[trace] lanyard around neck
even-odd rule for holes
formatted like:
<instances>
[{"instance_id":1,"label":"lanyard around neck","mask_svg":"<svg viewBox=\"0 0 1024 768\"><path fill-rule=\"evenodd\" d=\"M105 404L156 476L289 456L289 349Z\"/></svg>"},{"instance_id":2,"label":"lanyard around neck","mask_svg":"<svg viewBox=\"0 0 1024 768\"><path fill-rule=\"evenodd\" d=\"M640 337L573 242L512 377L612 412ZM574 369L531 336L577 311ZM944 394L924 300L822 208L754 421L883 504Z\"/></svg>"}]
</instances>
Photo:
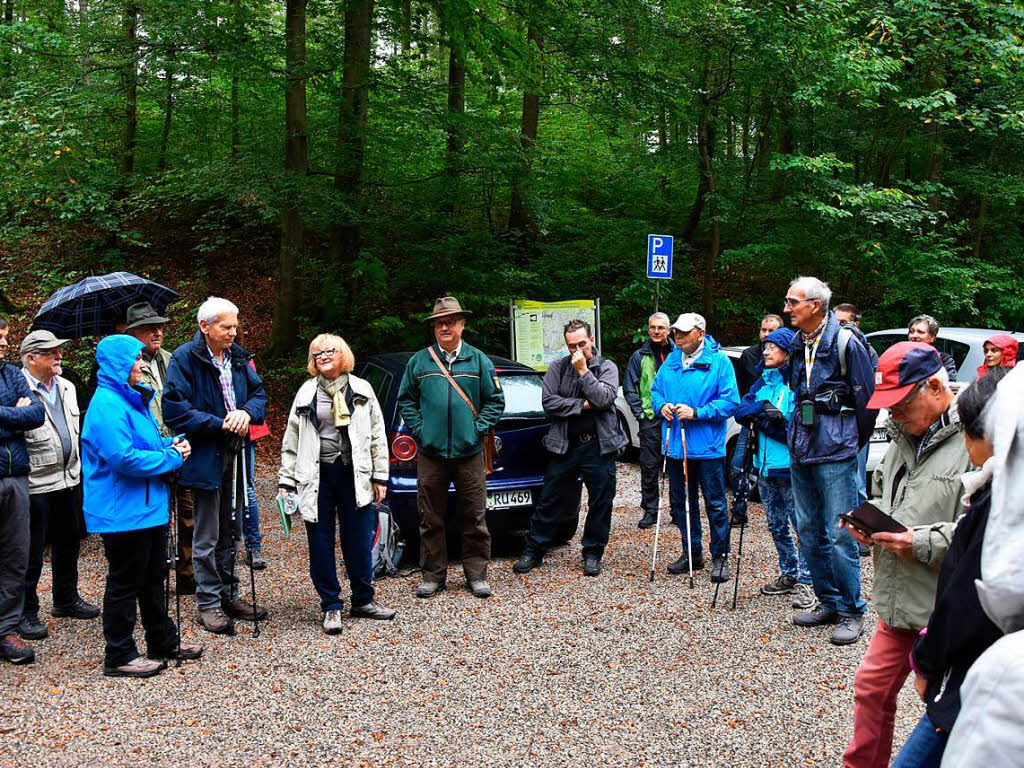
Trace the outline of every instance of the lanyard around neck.
<instances>
[{"instance_id":1,"label":"lanyard around neck","mask_svg":"<svg viewBox=\"0 0 1024 768\"><path fill-rule=\"evenodd\" d=\"M818 347L824 334L823 330L818 335L811 348L804 344L805 370L808 392L811 387L812 371L816 358Z\"/></svg>"}]
</instances>

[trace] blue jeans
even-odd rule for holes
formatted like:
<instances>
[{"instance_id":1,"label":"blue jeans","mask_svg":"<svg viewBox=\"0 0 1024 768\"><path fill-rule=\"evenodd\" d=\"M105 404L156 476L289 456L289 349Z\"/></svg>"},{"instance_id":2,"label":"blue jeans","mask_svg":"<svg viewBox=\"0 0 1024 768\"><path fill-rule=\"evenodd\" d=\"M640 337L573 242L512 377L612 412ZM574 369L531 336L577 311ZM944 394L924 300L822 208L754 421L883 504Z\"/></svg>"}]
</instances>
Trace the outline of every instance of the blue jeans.
<instances>
[{"instance_id":1,"label":"blue jeans","mask_svg":"<svg viewBox=\"0 0 1024 768\"><path fill-rule=\"evenodd\" d=\"M374 600L371 547L376 525L376 517L372 505L356 507L353 469L339 459L332 463L321 462L317 523L306 522L310 561L310 575L320 599L322 611L341 610L343 606L340 594L335 555L335 519L339 524L339 538L352 593L352 606L362 606Z\"/></svg>"},{"instance_id":2,"label":"blue jeans","mask_svg":"<svg viewBox=\"0 0 1024 768\"><path fill-rule=\"evenodd\" d=\"M743 427L738 434L733 453L731 465L729 468L729 487L735 493L738 488L738 480L743 470L743 462L747 447L750 431L748 427Z\"/></svg>"},{"instance_id":3,"label":"blue jeans","mask_svg":"<svg viewBox=\"0 0 1024 768\"><path fill-rule=\"evenodd\" d=\"M847 531L838 527L839 514L848 512L858 506L857 457L838 462L803 466L794 463L791 467L791 478L800 546L808 567L817 599L825 610L835 611L844 616L862 616L867 605L861 597L859 546Z\"/></svg>"},{"instance_id":4,"label":"blue jeans","mask_svg":"<svg viewBox=\"0 0 1024 768\"><path fill-rule=\"evenodd\" d=\"M948 733L939 731L926 713L922 717L892 764L891 768L939 768L948 739Z\"/></svg>"},{"instance_id":5,"label":"blue jeans","mask_svg":"<svg viewBox=\"0 0 1024 768\"><path fill-rule=\"evenodd\" d=\"M714 459L688 459L687 464L691 538L691 553L695 559L702 553L702 534L698 490L703 494L711 536L710 552L712 557L728 554L730 550L730 529L727 508L724 458ZM680 528L684 550L687 544L686 538L685 499L683 494L684 474L683 460L670 458L668 462L670 491L671 517Z\"/></svg>"},{"instance_id":6,"label":"blue jeans","mask_svg":"<svg viewBox=\"0 0 1024 768\"><path fill-rule=\"evenodd\" d=\"M247 463L247 512L243 520L243 532L245 545L247 550L256 553L260 552L262 539L260 531L259 518L260 510L254 483L254 475L255 453L253 445L251 441L248 448Z\"/></svg>"},{"instance_id":7,"label":"blue jeans","mask_svg":"<svg viewBox=\"0 0 1024 768\"><path fill-rule=\"evenodd\" d=\"M758 486L769 530L778 554L780 570L783 575L803 584L811 584L811 580L802 548L798 553L790 529L790 524L796 529L796 515L790 478L777 477L775 478L759 478Z\"/></svg>"},{"instance_id":8,"label":"blue jeans","mask_svg":"<svg viewBox=\"0 0 1024 768\"><path fill-rule=\"evenodd\" d=\"M870 446L869 441L858 454L857 458L858 468L858 479L859 501L861 503L868 501L867 484L867 464L868 454Z\"/></svg>"}]
</instances>

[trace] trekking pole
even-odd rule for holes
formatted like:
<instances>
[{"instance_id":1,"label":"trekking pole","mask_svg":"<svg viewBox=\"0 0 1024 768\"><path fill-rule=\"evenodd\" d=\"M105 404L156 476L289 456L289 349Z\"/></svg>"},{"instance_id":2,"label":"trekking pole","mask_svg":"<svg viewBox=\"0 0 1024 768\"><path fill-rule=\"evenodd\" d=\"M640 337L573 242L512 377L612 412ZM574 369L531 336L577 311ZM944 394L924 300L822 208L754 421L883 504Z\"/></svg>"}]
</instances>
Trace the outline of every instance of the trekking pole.
<instances>
[{"instance_id":1,"label":"trekking pole","mask_svg":"<svg viewBox=\"0 0 1024 768\"><path fill-rule=\"evenodd\" d=\"M175 473L170 484L170 503L171 513L169 525L169 548L168 560L175 572L176 616L176 667L180 667L182 663L180 652L181 646L181 608L179 574L177 568L178 559L177 544L178 537L177 532L178 517L177 498L177 474ZM165 600L165 615L169 610L169 595ZM167 583L169 590L170 578L170 570L168 570Z\"/></svg>"},{"instance_id":2,"label":"trekking pole","mask_svg":"<svg viewBox=\"0 0 1024 768\"><path fill-rule=\"evenodd\" d=\"M742 557L744 533L748 517L746 513L746 507L750 493L750 473L752 469L753 456L757 438L756 428L753 422L749 428L748 443L741 469L743 473L743 513L741 520L734 587L734 591L731 610L735 610L737 602L737 597Z\"/></svg>"},{"instance_id":3,"label":"trekking pole","mask_svg":"<svg viewBox=\"0 0 1024 768\"><path fill-rule=\"evenodd\" d=\"M654 582L659 540L660 528L662 499L665 492L665 482L667 474L667 456L669 441L669 432L666 428L666 437L664 445L662 480L656 517L654 543L650 573L650 582Z\"/></svg>"},{"instance_id":4,"label":"trekking pole","mask_svg":"<svg viewBox=\"0 0 1024 768\"><path fill-rule=\"evenodd\" d=\"M687 543L687 554L689 577L689 588L694 589L692 554L692 546L690 516L687 449L686 446L685 429L677 417L681 436L683 459L684 493Z\"/></svg>"},{"instance_id":5,"label":"trekking pole","mask_svg":"<svg viewBox=\"0 0 1024 768\"><path fill-rule=\"evenodd\" d=\"M250 582L253 612L253 638L259 637L260 633L255 582L255 570L252 550L249 542L245 540L245 546L248 557L250 574ZM250 505L248 503L248 482L246 460L246 451L244 447L239 454L239 459L241 466L241 496L240 503L245 505L246 515L249 519L250 531L252 522Z\"/></svg>"}]
</instances>

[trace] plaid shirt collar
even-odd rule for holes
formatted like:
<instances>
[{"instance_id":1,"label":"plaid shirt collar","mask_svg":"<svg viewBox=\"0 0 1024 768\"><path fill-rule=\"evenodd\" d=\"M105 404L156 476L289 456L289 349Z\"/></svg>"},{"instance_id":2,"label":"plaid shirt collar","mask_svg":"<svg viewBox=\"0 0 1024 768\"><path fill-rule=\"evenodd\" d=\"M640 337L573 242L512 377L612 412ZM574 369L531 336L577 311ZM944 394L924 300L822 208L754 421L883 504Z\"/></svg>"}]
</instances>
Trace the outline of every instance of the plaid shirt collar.
<instances>
[{"instance_id":1,"label":"plaid shirt collar","mask_svg":"<svg viewBox=\"0 0 1024 768\"><path fill-rule=\"evenodd\" d=\"M210 357L218 371L220 384L224 401L226 412L230 412L236 409L234 392L232 382L232 371L230 349L225 351L222 358L218 358L211 349L207 347Z\"/></svg>"}]
</instances>

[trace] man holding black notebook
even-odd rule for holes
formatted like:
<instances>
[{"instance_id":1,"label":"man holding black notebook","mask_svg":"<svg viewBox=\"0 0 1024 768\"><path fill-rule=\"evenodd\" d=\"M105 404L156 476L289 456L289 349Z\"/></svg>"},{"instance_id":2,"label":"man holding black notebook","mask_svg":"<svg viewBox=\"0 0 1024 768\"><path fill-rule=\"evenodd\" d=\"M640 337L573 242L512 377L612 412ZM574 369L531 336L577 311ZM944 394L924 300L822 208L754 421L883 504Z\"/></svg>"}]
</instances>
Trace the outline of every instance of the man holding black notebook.
<instances>
[{"instance_id":1,"label":"man holding black notebook","mask_svg":"<svg viewBox=\"0 0 1024 768\"><path fill-rule=\"evenodd\" d=\"M963 512L961 474L971 469L949 379L937 351L926 343L900 341L879 358L874 391L867 408L889 408L888 428L893 437L882 463L874 472L874 490L881 495L876 505L907 530L869 534L866 523L847 525L852 537L873 548L875 578L872 599L877 615L876 630L855 677L854 737L844 756L845 767L889 766L897 697L910 670L908 655L921 629L926 626L933 606L940 567L952 538L956 520ZM878 526L887 521L877 511L867 510L879 518Z\"/></svg>"}]
</instances>

